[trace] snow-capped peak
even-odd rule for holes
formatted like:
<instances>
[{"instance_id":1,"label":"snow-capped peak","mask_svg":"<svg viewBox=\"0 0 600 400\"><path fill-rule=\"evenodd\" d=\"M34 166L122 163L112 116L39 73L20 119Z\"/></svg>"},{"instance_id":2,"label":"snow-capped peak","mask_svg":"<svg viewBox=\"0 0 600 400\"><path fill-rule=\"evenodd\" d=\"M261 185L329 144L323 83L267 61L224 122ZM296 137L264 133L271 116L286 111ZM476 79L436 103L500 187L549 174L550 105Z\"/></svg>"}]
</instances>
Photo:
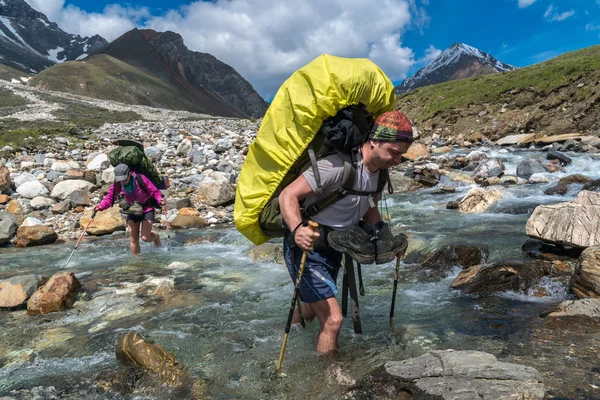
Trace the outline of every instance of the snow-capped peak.
<instances>
[{"instance_id":1,"label":"snow-capped peak","mask_svg":"<svg viewBox=\"0 0 600 400\"><path fill-rule=\"evenodd\" d=\"M455 79L481 75L488 73L509 71L517 68L510 65L499 61L492 56L476 48L463 43L455 43L438 56L438 57L422 68L414 75L408 78L400 85L396 88L398 93L402 93L415 88L444 82ZM478 64L481 68L473 68L473 64Z\"/></svg>"}]
</instances>

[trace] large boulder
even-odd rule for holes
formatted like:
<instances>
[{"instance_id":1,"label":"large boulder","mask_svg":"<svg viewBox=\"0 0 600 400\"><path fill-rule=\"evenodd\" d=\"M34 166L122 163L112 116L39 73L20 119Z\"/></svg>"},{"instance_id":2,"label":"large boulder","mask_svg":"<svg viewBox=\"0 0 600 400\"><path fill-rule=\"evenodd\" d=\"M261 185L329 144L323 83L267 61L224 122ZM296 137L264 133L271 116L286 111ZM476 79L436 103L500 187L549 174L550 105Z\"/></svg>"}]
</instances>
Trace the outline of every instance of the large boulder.
<instances>
[{"instance_id":1,"label":"large boulder","mask_svg":"<svg viewBox=\"0 0 600 400\"><path fill-rule=\"evenodd\" d=\"M17 186L16 192L25 198L32 199L39 196L43 196L49 193L48 189L41 183L37 180L33 181L29 181L24 183L18 187Z\"/></svg>"},{"instance_id":2,"label":"large boulder","mask_svg":"<svg viewBox=\"0 0 600 400\"><path fill-rule=\"evenodd\" d=\"M198 185L197 197L196 195L195 199L196 202L205 203L212 206L217 206L222 205L231 201L235 198L235 190L228 181L222 179L217 180L205 180Z\"/></svg>"},{"instance_id":3,"label":"large boulder","mask_svg":"<svg viewBox=\"0 0 600 400\"><path fill-rule=\"evenodd\" d=\"M525 399L530 400L543 400L545 392L541 374L534 368L517 364L500 362L492 354L476 351L440 350L427 353L418 357L406 360L389 362L364 378L355 391L365 395L359 398L388 399L404 399L477 400L482 399L505 400Z\"/></svg>"},{"instance_id":4,"label":"large boulder","mask_svg":"<svg viewBox=\"0 0 600 400\"><path fill-rule=\"evenodd\" d=\"M78 293L82 286L75 276L73 272L63 271L55 274L41 287L31 296L27 303L27 313L30 315L44 314L55 311L59 311L72 306L76 299Z\"/></svg>"},{"instance_id":5,"label":"large boulder","mask_svg":"<svg viewBox=\"0 0 600 400\"><path fill-rule=\"evenodd\" d=\"M600 245L600 193L587 191L581 191L573 201L547 205L541 205L535 208L526 225L526 234L531 237L550 242L569 246L586 247Z\"/></svg>"},{"instance_id":6,"label":"large boulder","mask_svg":"<svg viewBox=\"0 0 600 400\"><path fill-rule=\"evenodd\" d=\"M12 214L5 211L0 211L0 245L7 243L16 235L17 228L18 226L16 217Z\"/></svg>"},{"instance_id":7,"label":"large boulder","mask_svg":"<svg viewBox=\"0 0 600 400\"><path fill-rule=\"evenodd\" d=\"M517 167L516 172L517 176L526 179L528 179L534 174L547 172L547 170L542 163L538 160L527 160L520 163Z\"/></svg>"},{"instance_id":8,"label":"large boulder","mask_svg":"<svg viewBox=\"0 0 600 400\"><path fill-rule=\"evenodd\" d=\"M15 246L22 248L43 245L53 243L58 239L58 235L52 228L42 225L34 225L32 226L20 226L17 230Z\"/></svg>"},{"instance_id":9,"label":"large boulder","mask_svg":"<svg viewBox=\"0 0 600 400\"><path fill-rule=\"evenodd\" d=\"M18 276L0 282L0 307L5 308L13 308L25 305L28 300L39 287L47 281L47 278L40 275L27 275L23 276Z\"/></svg>"},{"instance_id":10,"label":"large boulder","mask_svg":"<svg viewBox=\"0 0 600 400\"><path fill-rule=\"evenodd\" d=\"M572 290L579 298L600 297L600 246L592 246L583 251L578 261L575 273L572 280Z\"/></svg>"},{"instance_id":11,"label":"large boulder","mask_svg":"<svg viewBox=\"0 0 600 400\"><path fill-rule=\"evenodd\" d=\"M62 181L55 185L51 193L52 198L53 197L61 200L65 200L69 198L72 192L79 190L83 190L88 191L94 187L93 183L80 179L75 179L73 180L66 180Z\"/></svg>"},{"instance_id":12,"label":"large boulder","mask_svg":"<svg viewBox=\"0 0 600 400\"><path fill-rule=\"evenodd\" d=\"M471 188L460 201L459 206L459 211L466 213L480 213L486 211L489 207L503 196L499 190L494 188L487 189L479 188Z\"/></svg>"},{"instance_id":13,"label":"large boulder","mask_svg":"<svg viewBox=\"0 0 600 400\"><path fill-rule=\"evenodd\" d=\"M536 284L546 274L547 262L536 260L526 261L514 260L496 262L488 265L476 265L460 272L451 284L452 288L471 294L486 295L501 291L512 291L525 292Z\"/></svg>"},{"instance_id":14,"label":"large boulder","mask_svg":"<svg viewBox=\"0 0 600 400\"><path fill-rule=\"evenodd\" d=\"M9 169L2 163L0 163L0 193L5 191L10 188L10 187L12 183Z\"/></svg>"},{"instance_id":15,"label":"large boulder","mask_svg":"<svg viewBox=\"0 0 600 400\"><path fill-rule=\"evenodd\" d=\"M126 231L126 219L121 215L119 206L116 205L108 209L97 213L94 219L87 229L87 233L91 235L103 235L110 234L116 231ZM90 220L93 209L88 209L82 216L80 220L80 226L85 227Z\"/></svg>"}]
</instances>

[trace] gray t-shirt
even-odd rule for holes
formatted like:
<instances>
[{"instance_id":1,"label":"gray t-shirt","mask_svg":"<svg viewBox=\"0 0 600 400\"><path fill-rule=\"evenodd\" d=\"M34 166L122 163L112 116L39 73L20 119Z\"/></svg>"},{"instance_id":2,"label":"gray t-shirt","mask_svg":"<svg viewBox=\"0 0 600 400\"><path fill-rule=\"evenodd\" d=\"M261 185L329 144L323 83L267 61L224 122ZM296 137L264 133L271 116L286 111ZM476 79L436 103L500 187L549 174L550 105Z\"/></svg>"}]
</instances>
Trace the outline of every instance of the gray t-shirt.
<instances>
[{"instance_id":1,"label":"gray t-shirt","mask_svg":"<svg viewBox=\"0 0 600 400\"><path fill-rule=\"evenodd\" d=\"M327 207L318 214L311 218L317 222L338 230L347 230L360 221L372 204L376 204L378 197L373 197L370 202L369 196L362 196L348 193L344 198ZM343 168L343 160L339 155L333 154L322 159L317 162L321 183L322 195L315 195L317 185L312 167L305 171L303 175L314 192L306 198L305 204L309 204L338 190L342 186ZM356 179L352 188L358 191L373 192L377 190L379 171L372 173L364 166L362 159L358 161Z\"/></svg>"}]
</instances>

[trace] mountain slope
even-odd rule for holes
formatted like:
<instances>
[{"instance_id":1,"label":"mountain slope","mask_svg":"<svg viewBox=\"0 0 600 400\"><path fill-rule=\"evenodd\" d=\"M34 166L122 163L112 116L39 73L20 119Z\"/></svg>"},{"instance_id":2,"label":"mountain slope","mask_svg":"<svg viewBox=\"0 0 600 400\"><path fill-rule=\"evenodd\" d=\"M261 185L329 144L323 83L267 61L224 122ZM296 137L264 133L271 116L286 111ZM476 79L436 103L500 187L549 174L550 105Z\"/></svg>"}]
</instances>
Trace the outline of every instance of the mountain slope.
<instances>
[{"instance_id":1,"label":"mountain slope","mask_svg":"<svg viewBox=\"0 0 600 400\"><path fill-rule=\"evenodd\" d=\"M453 81L412 90L398 96L396 107L404 112L422 132L435 131L443 135L457 134L466 135L480 133L487 137L497 138L514 133L542 132L557 133L587 132L597 135L600 131L600 45L567 53L545 62L503 73Z\"/></svg>"},{"instance_id":2,"label":"mountain slope","mask_svg":"<svg viewBox=\"0 0 600 400\"><path fill-rule=\"evenodd\" d=\"M419 70L416 74L404 80L401 84L396 87L397 94L403 93L417 88L453 80L485 75L490 73L510 71L517 68L501 62L492 56L473 47L462 43L455 43L427 65Z\"/></svg>"},{"instance_id":3,"label":"mountain slope","mask_svg":"<svg viewBox=\"0 0 600 400\"><path fill-rule=\"evenodd\" d=\"M231 110L235 116L243 117L254 116L262 116L269 106L245 79L231 67L209 54L190 51L185 45L182 38L178 33L168 32L161 33L151 30L144 30L132 29L98 52L110 55L127 63L140 68L189 93L206 101L209 94L214 97L210 100L216 105L225 106Z\"/></svg>"},{"instance_id":4,"label":"mountain slope","mask_svg":"<svg viewBox=\"0 0 600 400\"><path fill-rule=\"evenodd\" d=\"M178 109L207 114L213 114L217 111L221 111L220 115L233 116L232 112L224 106L216 107L214 103L212 108L205 107L206 101L198 102L198 96L193 96L186 92L141 69L131 65L105 54L99 54L88 57L83 61L76 61L68 62L51 67L37 74L30 80L29 85L39 89L56 90L100 99L117 101L129 104L136 104L162 108ZM205 95L210 99L210 94Z\"/></svg>"},{"instance_id":5,"label":"mountain slope","mask_svg":"<svg viewBox=\"0 0 600 400\"><path fill-rule=\"evenodd\" d=\"M33 9L23 0L0 0L0 62L26 72L37 72L61 62L82 58L107 44L105 40L97 35L90 38L69 34L61 30L56 23L50 22L45 15Z\"/></svg>"}]
</instances>

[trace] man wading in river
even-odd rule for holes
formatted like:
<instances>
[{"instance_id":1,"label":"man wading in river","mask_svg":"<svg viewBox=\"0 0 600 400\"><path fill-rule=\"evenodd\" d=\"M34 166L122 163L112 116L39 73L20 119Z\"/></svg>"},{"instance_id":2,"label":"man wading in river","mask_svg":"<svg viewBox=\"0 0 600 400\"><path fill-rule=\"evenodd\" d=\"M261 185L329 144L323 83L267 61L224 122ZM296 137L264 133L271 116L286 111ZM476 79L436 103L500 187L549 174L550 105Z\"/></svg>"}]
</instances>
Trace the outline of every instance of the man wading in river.
<instances>
[{"instance_id":1,"label":"man wading in river","mask_svg":"<svg viewBox=\"0 0 600 400\"><path fill-rule=\"evenodd\" d=\"M383 222L377 204L381 193L376 193L381 171L399 164L413 141L412 125L401 111L390 111L380 116L376 121L366 141L360 148L357 172L352 191L311 218L327 229L320 231L331 233L321 235L303 224L299 205L305 200L308 205L317 199L317 185L314 171L310 168L284 189L279 196L279 203L283 219L290 230L284 240L285 261L294 282L303 250L308 253L299 293L303 318L310 321L316 316L320 326L316 348L319 353L328 353L336 350L338 337L343 320L340 306L335 297L337 293L336 280L341 265L342 253L347 253L360 263L388 263L400 252L406 249L407 244L405 235L392 236L389 226ZM341 156L333 153L317 162L323 196L340 189L344 166ZM292 323L300 323L300 317L296 310Z\"/></svg>"}]
</instances>

